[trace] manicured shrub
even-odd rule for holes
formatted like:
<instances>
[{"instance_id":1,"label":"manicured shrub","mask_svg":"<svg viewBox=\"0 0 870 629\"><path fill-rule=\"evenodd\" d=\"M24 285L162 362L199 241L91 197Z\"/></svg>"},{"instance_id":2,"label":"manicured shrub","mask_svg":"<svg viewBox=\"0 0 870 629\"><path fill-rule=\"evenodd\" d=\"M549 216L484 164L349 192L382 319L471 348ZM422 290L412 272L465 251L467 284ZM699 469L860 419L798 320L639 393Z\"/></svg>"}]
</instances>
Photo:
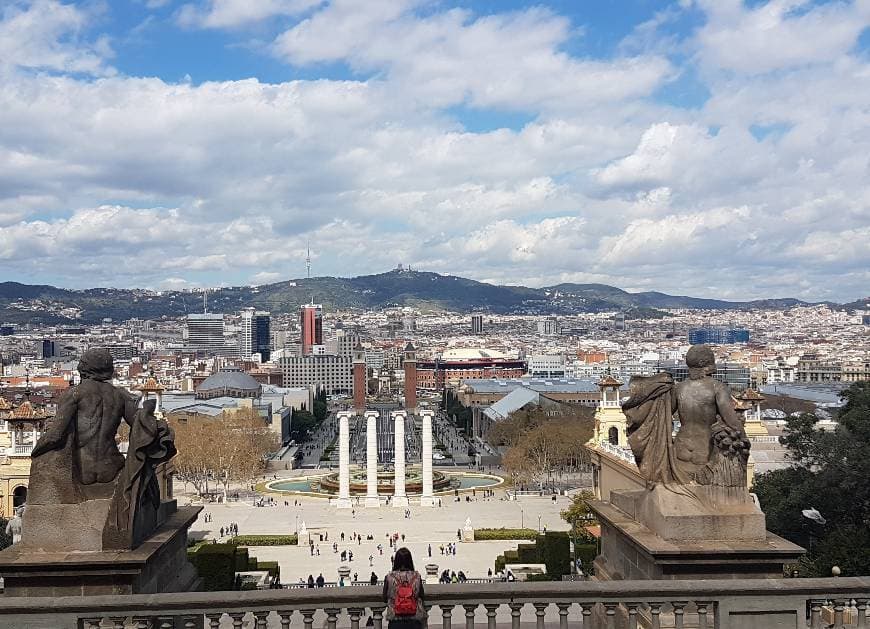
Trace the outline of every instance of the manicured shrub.
<instances>
[{"instance_id":1,"label":"manicured shrub","mask_svg":"<svg viewBox=\"0 0 870 629\"><path fill-rule=\"evenodd\" d=\"M536 543L541 563L546 564L547 574L553 579L560 579L562 575L571 573L570 541L568 532L558 531L551 531L537 537Z\"/></svg>"},{"instance_id":2,"label":"manicured shrub","mask_svg":"<svg viewBox=\"0 0 870 629\"><path fill-rule=\"evenodd\" d=\"M280 567L278 561L258 561L256 570L267 570L271 576L276 578L280 576Z\"/></svg>"},{"instance_id":3,"label":"manicured shrub","mask_svg":"<svg viewBox=\"0 0 870 629\"><path fill-rule=\"evenodd\" d=\"M495 558L494 572L497 573L501 571L504 571L506 562L504 555L500 555Z\"/></svg>"},{"instance_id":4,"label":"manicured shrub","mask_svg":"<svg viewBox=\"0 0 870 629\"><path fill-rule=\"evenodd\" d=\"M575 544L575 558L581 559L583 572L590 575L593 567L593 562L598 553L598 549L596 544Z\"/></svg>"},{"instance_id":5,"label":"manicured shrub","mask_svg":"<svg viewBox=\"0 0 870 629\"><path fill-rule=\"evenodd\" d=\"M229 540L227 543L238 546L273 546L294 545L298 545L298 537L295 535L243 535L237 536Z\"/></svg>"},{"instance_id":6,"label":"manicured shrub","mask_svg":"<svg viewBox=\"0 0 870 629\"><path fill-rule=\"evenodd\" d=\"M249 570L250 559L249 552L247 547L237 547L235 555L235 572L243 572Z\"/></svg>"},{"instance_id":7,"label":"manicured shrub","mask_svg":"<svg viewBox=\"0 0 870 629\"><path fill-rule=\"evenodd\" d=\"M475 530L474 535L475 541L497 540L524 540L535 541L538 534L537 530L526 528L481 528Z\"/></svg>"},{"instance_id":8,"label":"manicured shrub","mask_svg":"<svg viewBox=\"0 0 870 629\"><path fill-rule=\"evenodd\" d=\"M521 563L542 563L537 543L533 544L519 544L517 550L519 561Z\"/></svg>"},{"instance_id":9,"label":"manicured shrub","mask_svg":"<svg viewBox=\"0 0 870 629\"><path fill-rule=\"evenodd\" d=\"M218 591L233 590L235 581L236 552L238 548L229 544L206 544L199 547L192 555L192 560L202 581L202 590L207 591Z\"/></svg>"}]
</instances>

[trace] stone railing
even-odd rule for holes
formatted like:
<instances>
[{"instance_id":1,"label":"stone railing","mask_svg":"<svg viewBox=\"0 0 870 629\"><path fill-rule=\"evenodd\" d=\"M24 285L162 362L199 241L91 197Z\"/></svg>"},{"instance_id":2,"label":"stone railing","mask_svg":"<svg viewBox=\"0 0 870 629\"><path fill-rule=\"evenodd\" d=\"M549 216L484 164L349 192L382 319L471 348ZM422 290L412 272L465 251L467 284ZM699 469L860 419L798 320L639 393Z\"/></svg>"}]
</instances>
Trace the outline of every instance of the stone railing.
<instances>
[{"instance_id":1,"label":"stone railing","mask_svg":"<svg viewBox=\"0 0 870 629\"><path fill-rule=\"evenodd\" d=\"M22 445L15 445L14 448L7 448L7 453L11 455L18 456L30 456L34 446L33 444L26 444Z\"/></svg>"},{"instance_id":2,"label":"stone railing","mask_svg":"<svg viewBox=\"0 0 870 629\"><path fill-rule=\"evenodd\" d=\"M635 458L632 452L628 449L617 446L612 444L608 441L602 440L599 445L600 449L625 461L634 465L636 464Z\"/></svg>"},{"instance_id":3,"label":"stone railing","mask_svg":"<svg viewBox=\"0 0 870 629\"><path fill-rule=\"evenodd\" d=\"M560 628L611 629L618 627L695 627L711 629L759 629L781 627L820 629L824 627L867 627L867 603L870 598L870 577L807 579L702 580L459 584L425 586L430 626L448 629L464 623L465 629L527 626ZM0 627L22 629L133 629L267 629L358 628L370 620L374 629L384 629L386 622L380 586L88 597L0 598Z\"/></svg>"}]
</instances>

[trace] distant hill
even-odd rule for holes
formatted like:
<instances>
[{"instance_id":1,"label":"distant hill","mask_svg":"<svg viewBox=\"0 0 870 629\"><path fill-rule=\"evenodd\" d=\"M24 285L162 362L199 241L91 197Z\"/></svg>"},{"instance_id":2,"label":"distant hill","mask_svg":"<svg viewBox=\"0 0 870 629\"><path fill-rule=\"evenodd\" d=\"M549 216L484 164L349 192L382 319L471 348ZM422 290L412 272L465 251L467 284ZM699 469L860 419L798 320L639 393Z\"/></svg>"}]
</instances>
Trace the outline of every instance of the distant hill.
<instances>
[{"instance_id":1,"label":"distant hill","mask_svg":"<svg viewBox=\"0 0 870 629\"><path fill-rule=\"evenodd\" d=\"M777 299L737 302L669 295L657 292L632 293L604 284L563 284L537 289L518 286L498 286L459 277L419 271L395 270L385 273L348 278L324 277L291 280L253 287L249 286L217 289L209 292L209 311L231 313L248 306L279 313L291 312L312 299L330 309L360 308L365 309L395 306L412 306L426 310L473 311L525 314L554 314L622 310L630 316L650 316L663 308L722 309L785 308L804 303L795 299ZM4 281L0 286L0 321L11 323L93 323L109 317L116 321L132 318L155 319L180 316L202 311L201 294L192 292L97 288L82 290L72 290L43 285L29 285Z\"/></svg>"}]
</instances>

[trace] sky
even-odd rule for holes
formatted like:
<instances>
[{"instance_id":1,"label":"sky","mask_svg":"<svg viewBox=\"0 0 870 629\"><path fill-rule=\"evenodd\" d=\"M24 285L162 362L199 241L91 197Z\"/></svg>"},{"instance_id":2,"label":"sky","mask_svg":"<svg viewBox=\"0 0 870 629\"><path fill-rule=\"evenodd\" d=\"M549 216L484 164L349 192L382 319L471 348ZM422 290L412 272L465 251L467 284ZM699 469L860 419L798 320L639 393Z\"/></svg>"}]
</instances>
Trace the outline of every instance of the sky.
<instances>
[{"instance_id":1,"label":"sky","mask_svg":"<svg viewBox=\"0 0 870 629\"><path fill-rule=\"evenodd\" d=\"M0 0L0 279L78 288L97 286L169 288L258 284L305 276L306 248L311 250L312 275L350 276L383 272L399 264L501 284L607 283L621 288L730 299L785 297L843 302L870 295L870 1L760 0L545 0L535 3L501 0Z\"/></svg>"}]
</instances>

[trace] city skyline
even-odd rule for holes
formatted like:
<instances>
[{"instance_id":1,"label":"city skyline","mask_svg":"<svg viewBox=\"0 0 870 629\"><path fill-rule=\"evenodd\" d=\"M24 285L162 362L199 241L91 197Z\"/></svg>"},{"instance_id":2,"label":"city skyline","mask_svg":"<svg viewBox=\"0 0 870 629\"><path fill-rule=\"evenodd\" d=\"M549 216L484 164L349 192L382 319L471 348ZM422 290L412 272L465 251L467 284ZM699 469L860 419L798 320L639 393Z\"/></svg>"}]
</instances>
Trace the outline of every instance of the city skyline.
<instances>
[{"instance_id":1,"label":"city skyline","mask_svg":"<svg viewBox=\"0 0 870 629\"><path fill-rule=\"evenodd\" d=\"M232 0L134 0L112 3L13 0L0 10L0 269L5 280L79 288L94 286L168 288L258 284L305 276L308 242L315 276L379 273L398 264L492 283L538 287L566 282L607 284L625 289L734 300L780 297L847 302L866 295L870 273L870 190L867 179L870 132L866 123L870 6L865 2L626 2L615 8L566 2L419 1L367 2L289 0L255 3Z\"/></svg>"}]
</instances>

